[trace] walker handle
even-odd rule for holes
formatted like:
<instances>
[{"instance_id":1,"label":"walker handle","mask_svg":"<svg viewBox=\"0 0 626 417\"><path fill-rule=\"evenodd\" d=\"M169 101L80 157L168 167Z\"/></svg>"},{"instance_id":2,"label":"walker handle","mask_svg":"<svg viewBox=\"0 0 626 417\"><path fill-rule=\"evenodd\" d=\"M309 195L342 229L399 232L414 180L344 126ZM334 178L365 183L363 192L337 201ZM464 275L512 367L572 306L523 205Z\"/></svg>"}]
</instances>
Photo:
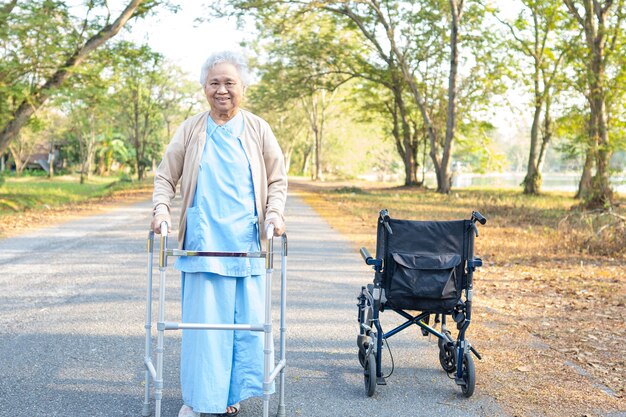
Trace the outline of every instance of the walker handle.
<instances>
[{"instance_id":1,"label":"walker handle","mask_svg":"<svg viewBox=\"0 0 626 417\"><path fill-rule=\"evenodd\" d=\"M160 227L161 233L159 234L167 236L168 234L168 224L166 221L162 221Z\"/></svg>"},{"instance_id":2,"label":"walker handle","mask_svg":"<svg viewBox=\"0 0 626 417\"><path fill-rule=\"evenodd\" d=\"M160 242L159 265L160 268L165 268L167 265L167 257L166 252L167 248L168 228L168 223L164 220L161 224L161 238Z\"/></svg>"},{"instance_id":3,"label":"walker handle","mask_svg":"<svg viewBox=\"0 0 626 417\"><path fill-rule=\"evenodd\" d=\"M273 239L275 227L273 223L269 223L266 227L266 236L268 240Z\"/></svg>"}]
</instances>

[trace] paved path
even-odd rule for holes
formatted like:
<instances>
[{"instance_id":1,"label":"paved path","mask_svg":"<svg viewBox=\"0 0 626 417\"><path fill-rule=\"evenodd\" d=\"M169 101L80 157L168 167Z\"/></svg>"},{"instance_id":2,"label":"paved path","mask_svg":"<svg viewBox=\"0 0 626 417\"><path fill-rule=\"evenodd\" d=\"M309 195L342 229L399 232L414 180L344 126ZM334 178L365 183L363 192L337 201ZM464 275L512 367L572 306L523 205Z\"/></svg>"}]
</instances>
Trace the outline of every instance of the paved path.
<instances>
[{"instance_id":1,"label":"paved path","mask_svg":"<svg viewBox=\"0 0 626 417\"><path fill-rule=\"evenodd\" d=\"M0 240L0 417L29 417L38 416L88 417L140 416L143 392L143 337L145 316L146 240L150 204L146 202L122 207L110 212L35 231L17 238ZM436 341L422 337L417 328L404 331L389 340L395 362L395 369L386 386L379 386L373 398L366 398L361 368L356 355L356 299L360 286L371 281L371 273L352 244L339 235L297 197L289 196L287 212L289 241L287 412L288 417L332 417L497 416L504 415L493 401L481 394L481 364L477 363L477 388L473 397L466 400L438 364ZM175 417L181 404L177 373L180 333L172 332L166 334L164 417ZM167 300L167 321L178 321L180 288L178 272L168 273ZM244 403L241 417L261 416L261 400L253 399ZM383 325L388 328L398 321L389 313L382 313ZM383 357L385 374L391 369L389 355ZM275 396L271 407L275 413Z\"/></svg>"}]
</instances>

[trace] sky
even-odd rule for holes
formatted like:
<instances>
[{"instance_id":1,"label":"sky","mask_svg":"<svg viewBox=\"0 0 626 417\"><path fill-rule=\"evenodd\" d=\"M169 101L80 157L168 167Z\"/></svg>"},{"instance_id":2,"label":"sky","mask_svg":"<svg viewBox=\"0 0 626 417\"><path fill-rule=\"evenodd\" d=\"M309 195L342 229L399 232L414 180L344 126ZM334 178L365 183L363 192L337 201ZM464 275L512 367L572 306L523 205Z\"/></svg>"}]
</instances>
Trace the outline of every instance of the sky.
<instances>
[{"instance_id":1,"label":"sky","mask_svg":"<svg viewBox=\"0 0 626 417\"><path fill-rule=\"evenodd\" d=\"M130 29L120 33L121 37L141 43L148 43L155 51L160 52L190 75L191 80L197 81L201 65L211 53L223 50L241 50L239 43L246 38L246 33L237 29L234 19L227 20L223 19L210 22L197 23L193 21L198 17L206 13L207 7L202 5L210 1L192 0L180 1L183 5L176 14L161 9L157 15L133 23Z\"/></svg>"}]
</instances>

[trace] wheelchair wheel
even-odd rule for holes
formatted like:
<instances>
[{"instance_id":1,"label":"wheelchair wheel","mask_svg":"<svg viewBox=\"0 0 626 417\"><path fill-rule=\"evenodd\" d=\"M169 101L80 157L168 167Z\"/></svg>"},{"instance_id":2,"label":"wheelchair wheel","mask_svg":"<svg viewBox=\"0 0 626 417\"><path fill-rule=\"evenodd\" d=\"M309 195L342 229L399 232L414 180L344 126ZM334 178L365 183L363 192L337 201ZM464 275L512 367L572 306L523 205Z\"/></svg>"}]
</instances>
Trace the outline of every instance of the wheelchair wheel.
<instances>
[{"instance_id":1,"label":"wheelchair wheel","mask_svg":"<svg viewBox=\"0 0 626 417\"><path fill-rule=\"evenodd\" d=\"M359 349L358 353L358 357L360 365L364 368L365 368L366 362L366 357L365 352L361 349Z\"/></svg>"},{"instance_id":2,"label":"wheelchair wheel","mask_svg":"<svg viewBox=\"0 0 626 417\"><path fill-rule=\"evenodd\" d=\"M454 346L449 346L447 342L446 342L439 338L439 359L443 370L448 373L452 373L456 371L456 359L455 350Z\"/></svg>"},{"instance_id":3,"label":"wheelchair wheel","mask_svg":"<svg viewBox=\"0 0 626 417\"><path fill-rule=\"evenodd\" d=\"M475 368L473 360L470 353L465 353L463 357L462 370L462 374L464 385L461 386L462 392L465 397L471 397L474 391L475 385Z\"/></svg>"},{"instance_id":4,"label":"wheelchair wheel","mask_svg":"<svg viewBox=\"0 0 626 417\"><path fill-rule=\"evenodd\" d=\"M446 339L442 338L439 338L438 341L438 346L440 350L442 350L448 340L452 340L450 331L447 331L447 330L443 332L443 335L448 337Z\"/></svg>"},{"instance_id":5,"label":"wheelchair wheel","mask_svg":"<svg viewBox=\"0 0 626 417\"><path fill-rule=\"evenodd\" d=\"M370 352L365 362L364 371L364 382L367 395L369 397L373 396L376 386L376 372L377 374L376 365L376 358L373 352Z\"/></svg>"},{"instance_id":6,"label":"wheelchair wheel","mask_svg":"<svg viewBox=\"0 0 626 417\"><path fill-rule=\"evenodd\" d=\"M358 356L359 362L363 368L365 368L367 347L367 342L364 342L363 348L359 348ZM364 323L371 327L372 327L373 323L371 317L372 319L372 310L371 306L368 306L366 312L364 312ZM365 333L368 337L370 333L369 331ZM360 346L358 342L356 344ZM363 336L358 336L361 337Z\"/></svg>"}]
</instances>

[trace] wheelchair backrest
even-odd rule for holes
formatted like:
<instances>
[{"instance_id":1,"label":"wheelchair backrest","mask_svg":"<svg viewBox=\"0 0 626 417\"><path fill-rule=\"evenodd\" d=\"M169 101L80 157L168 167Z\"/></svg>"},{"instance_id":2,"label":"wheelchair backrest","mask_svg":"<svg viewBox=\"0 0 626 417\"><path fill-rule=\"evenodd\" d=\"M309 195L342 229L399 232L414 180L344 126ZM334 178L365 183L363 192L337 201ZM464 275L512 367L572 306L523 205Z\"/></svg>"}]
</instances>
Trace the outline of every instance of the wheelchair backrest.
<instances>
[{"instance_id":1,"label":"wheelchair backrest","mask_svg":"<svg viewBox=\"0 0 626 417\"><path fill-rule=\"evenodd\" d=\"M468 256L469 237L471 230L471 220L441 221L418 221L393 219L387 216L380 216L377 232L376 258L383 260L383 269L375 275L391 301L397 300L396 304L405 306L414 304L418 300L450 300L450 303L459 298L462 290L466 285L465 267Z\"/></svg>"}]
</instances>

